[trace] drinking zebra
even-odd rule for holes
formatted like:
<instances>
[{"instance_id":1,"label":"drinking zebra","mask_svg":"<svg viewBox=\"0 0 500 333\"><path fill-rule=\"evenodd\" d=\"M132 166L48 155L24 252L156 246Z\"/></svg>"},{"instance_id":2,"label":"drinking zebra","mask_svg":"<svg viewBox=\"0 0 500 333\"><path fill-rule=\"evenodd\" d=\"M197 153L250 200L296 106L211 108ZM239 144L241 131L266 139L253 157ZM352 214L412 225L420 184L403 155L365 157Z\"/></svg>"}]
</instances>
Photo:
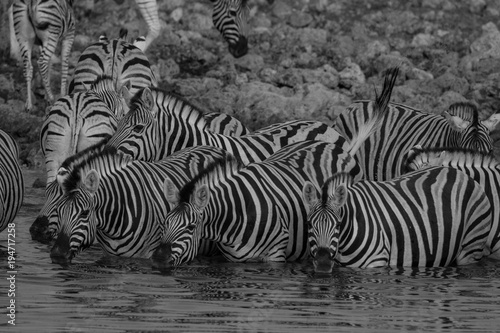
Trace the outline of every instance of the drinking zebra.
<instances>
[{"instance_id":1,"label":"drinking zebra","mask_svg":"<svg viewBox=\"0 0 500 333\"><path fill-rule=\"evenodd\" d=\"M472 103L457 103L450 106L449 110L444 112L443 115L428 114L400 104L392 103L389 107L389 112L384 125L365 142L359 151L357 157L365 174L366 179L383 181L391 179L402 174L407 152L416 144L427 147L460 147L474 149L489 154L492 150L492 139L489 134L495 127L500 119L500 114L494 114L486 120L479 121L477 108ZM357 132L358 123L371 116L373 106L371 101L360 101L350 105L344 113L340 114L336 121L335 128L347 139Z\"/></svg>"},{"instance_id":2,"label":"drinking zebra","mask_svg":"<svg viewBox=\"0 0 500 333\"><path fill-rule=\"evenodd\" d=\"M33 77L33 67L31 61L31 53L34 43L41 45L40 57L37 61L46 93L46 98L51 104L55 99L50 86L50 79L51 59L60 40L62 41L61 54L61 96L65 95L67 91L68 61L74 39L75 25L71 0L15 0L9 10L11 55L16 58L20 55L22 59L27 86L27 98L25 106L28 111L33 108L31 81Z\"/></svg>"},{"instance_id":3,"label":"drinking zebra","mask_svg":"<svg viewBox=\"0 0 500 333\"><path fill-rule=\"evenodd\" d=\"M23 201L24 191L24 182L22 173L18 162L19 152L17 144L11 136L0 129L0 216L0 232L4 230L15 218L20 208Z\"/></svg>"},{"instance_id":4,"label":"drinking zebra","mask_svg":"<svg viewBox=\"0 0 500 333\"><path fill-rule=\"evenodd\" d=\"M304 199L308 204L310 211L308 216L310 251L316 272L330 273L335 263L349 267L418 266L437 267L469 264L482 258L491 224L491 205L482 187L462 172L451 168L435 167L406 174L386 182L366 181L354 182L350 174L338 173L323 184L319 199L314 185L308 182L304 186Z\"/></svg>"},{"instance_id":5,"label":"drinking zebra","mask_svg":"<svg viewBox=\"0 0 500 333\"><path fill-rule=\"evenodd\" d=\"M74 76L69 88L69 93L87 90L90 85L102 75L107 75L113 78L115 91L132 96L139 90L145 87L156 86L157 82L147 57L140 49L125 40L126 31L121 31L119 39L108 40L105 36L101 36L98 42L92 44L85 49L80 56L74 72ZM124 93L123 89L127 89Z\"/></svg>"},{"instance_id":6,"label":"drinking zebra","mask_svg":"<svg viewBox=\"0 0 500 333\"><path fill-rule=\"evenodd\" d=\"M312 121L291 121L280 124L276 124L241 137L235 137L214 133L212 124L207 122L203 112L181 98L157 89L145 88L134 97L129 111L125 117L119 121L117 130L108 144L138 159L150 161L159 160L183 148L198 145L210 145L222 148L240 158L245 164L252 161L260 161L287 144L299 141L317 139L341 144L346 142L338 132L324 123Z\"/></svg>"},{"instance_id":7,"label":"drinking zebra","mask_svg":"<svg viewBox=\"0 0 500 333\"><path fill-rule=\"evenodd\" d=\"M387 107L398 70L393 68L386 78L381 96L377 97L373 119L367 120L356 137L349 144L345 150L343 146L328 142L307 140L289 144L263 161L249 164L245 166L231 158L215 162L179 190L172 182L167 182L167 198L175 207L167 216L164 222L162 242L152 256L154 264L161 270L166 270L190 260L195 256L200 239L208 239L216 242L223 255L230 261L240 262L253 260L274 261L296 260L304 257L308 254L306 218L306 208L302 197L301 188L303 182L308 181L316 184L317 188L328 178L338 171L350 172L356 179L363 175L353 156L360 145L380 124L387 111Z\"/></svg>"},{"instance_id":8,"label":"drinking zebra","mask_svg":"<svg viewBox=\"0 0 500 333\"><path fill-rule=\"evenodd\" d=\"M472 178L482 186L492 206L492 224L487 243L488 248L485 254L494 259L500 259L500 199L499 195L500 191L500 163L491 155L464 149L456 148L428 148L414 147L408 154L408 158L406 164L407 170L417 170L434 166L443 166L455 168L465 173Z\"/></svg>"},{"instance_id":9,"label":"drinking zebra","mask_svg":"<svg viewBox=\"0 0 500 333\"><path fill-rule=\"evenodd\" d=\"M186 149L156 163L134 160L110 147L102 149L97 145L98 153L88 154L89 158L82 160L80 164L73 166L71 171L61 167L58 176L58 181L64 193L57 203L57 215L59 219L59 233L51 252L51 258L54 263L67 264L81 251L89 247L96 240L107 253L127 257L141 257L148 258L160 240L160 223L170 209L166 196L165 183L167 179L178 186L188 181L204 167L215 159L222 158L228 154L221 149L208 146L200 146Z\"/></svg>"}]
</instances>

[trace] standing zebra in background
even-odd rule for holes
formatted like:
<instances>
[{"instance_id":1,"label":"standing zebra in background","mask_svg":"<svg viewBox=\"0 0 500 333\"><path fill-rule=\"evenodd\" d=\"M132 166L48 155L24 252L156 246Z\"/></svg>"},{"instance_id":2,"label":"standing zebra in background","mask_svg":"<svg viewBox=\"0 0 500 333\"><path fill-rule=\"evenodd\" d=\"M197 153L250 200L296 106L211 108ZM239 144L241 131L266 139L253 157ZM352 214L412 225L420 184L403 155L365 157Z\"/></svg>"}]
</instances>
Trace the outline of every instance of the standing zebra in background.
<instances>
[{"instance_id":1,"label":"standing zebra in background","mask_svg":"<svg viewBox=\"0 0 500 333\"><path fill-rule=\"evenodd\" d=\"M96 239L103 249L108 253L119 256L148 258L159 243L161 234L160 229L161 222L170 209L166 196L165 185L167 179L178 186L190 180L204 167L216 159L224 158L227 154L224 150L208 146L198 146L181 151L161 161L153 163L135 160L109 147L103 150L98 146L98 154L92 154L69 172L63 170L58 177L59 184L65 193L58 203L57 214L59 221L59 233L51 252L51 258L54 263L67 264L81 251L92 245Z\"/></svg>"},{"instance_id":2,"label":"standing zebra in background","mask_svg":"<svg viewBox=\"0 0 500 333\"><path fill-rule=\"evenodd\" d=\"M167 216L164 222L162 242L153 255L153 263L162 271L192 260L196 253L201 238L215 241L223 255L230 261L239 262L256 260L269 261L297 260L306 256L308 252L307 240L306 209L302 196L302 185L307 181L314 183L318 187L335 173L341 171L350 172L356 179L362 177L362 172L353 156L360 145L379 126L387 110L387 106L398 71L397 68L390 71L385 80L382 94L377 98L373 118L367 121L359 132L359 136L352 140L346 147L323 141L314 141L308 140L289 144L262 162L251 163L243 167L240 163L230 158L213 163L180 190L172 182L167 182L167 198L175 207Z\"/></svg>"},{"instance_id":3,"label":"standing zebra in background","mask_svg":"<svg viewBox=\"0 0 500 333\"><path fill-rule=\"evenodd\" d=\"M492 226L489 235L487 245L488 248L485 254L494 259L500 259L500 163L491 155L464 149L434 148L428 148L424 149L417 146L410 150L406 164L407 170L418 170L429 167L436 166L442 166L455 168L465 173L472 178L482 186L492 206Z\"/></svg>"},{"instance_id":4,"label":"standing zebra in background","mask_svg":"<svg viewBox=\"0 0 500 333\"><path fill-rule=\"evenodd\" d=\"M261 161L287 144L305 140L322 140L345 145L345 141L335 129L323 123L312 121L290 121L285 123L273 125L250 134L239 137L233 137L215 133L217 127L221 133L225 126L221 127L222 123L209 123L202 112L183 99L157 89L145 88L134 97L129 113L119 121L117 130L108 144L113 146L136 159L151 161L159 160L177 151L187 147L198 145L211 145L225 149L242 160L244 164L254 161Z\"/></svg>"},{"instance_id":5,"label":"standing zebra in background","mask_svg":"<svg viewBox=\"0 0 500 333\"><path fill-rule=\"evenodd\" d=\"M367 140L359 151L357 157L365 174L366 179L383 181L391 179L402 174L407 152L415 145L420 145L428 147L458 147L474 149L487 153L492 152L492 139L489 134L495 127L500 119L500 114L494 114L486 120L479 121L477 108L472 103L457 103L450 106L449 110L442 115L428 114L400 104L391 103L389 106L390 110L383 126ZM350 105L344 113L340 114L336 121L335 127L348 141L357 131L358 124L364 119L371 117L373 106L371 101L359 101Z\"/></svg>"},{"instance_id":6,"label":"standing zebra in background","mask_svg":"<svg viewBox=\"0 0 500 333\"><path fill-rule=\"evenodd\" d=\"M24 73L27 84L27 98L25 108L30 111L33 107L32 96L32 89L33 67L31 61L32 48L35 43L41 46L40 56L38 60L38 65L46 92L46 98L51 104L55 99L50 86L51 59L60 40L62 40L61 55L61 97L67 93L68 61L74 39L75 25L72 4L72 0L16 0L9 9L11 55L17 59L20 55L23 61Z\"/></svg>"},{"instance_id":7,"label":"standing zebra in background","mask_svg":"<svg viewBox=\"0 0 500 333\"><path fill-rule=\"evenodd\" d=\"M89 87L99 76L106 75L112 77L114 81L114 86L116 91L122 94L133 96L138 90L145 87L156 86L157 82L147 57L140 49L125 40L126 31L121 31L119 39L108 40L105 36L101 36L98 42L92 44L85 49L80 56L74 72L74 76L69 89L70 93L87 90L86 86ZM122 89L127 89L126 93Z\"/></svg>"},{"instance_id":8,"label":"standing zebra in background","mask_svg":"<svg viewBox=\"0 0 500 333\"><path fill-rule=\"evenodd\" d=\"M0 216L0 232L4 230L15 218L23 202L24 190L24 182L22 173L18 162L19 152L17 144L11 136L0 129Z\"/></svg>"},{"instance_id":9,"label":"standing zebra in background","mask_svg":"<svg viewBox=\"0 0 500 333\"><path fill-rule=\"evenodd\" d=\"M316 272L330 273L335 263L350 267L414 266L437 267L469 264L481 259L491 225L491 205L482 187L462 172L451 168L435 167L406 174L386 182L366 181L353 182L352 176L344 173L337 174L324 183L321 189L321 197L318 198L315 186L310 183L304 184L304 199L308 204L310 211L308 216L310 252Z\"/></svg>"},{"instance_id":10,"label":"standing zebra in background","mask_svg":"<svg viewBox=\"0 0 500 333\"><path fill-rule=\"evenodd\" d=\"M228 44L228 51L236 58L243 56L248 52L248 26L249 12L247 0L210 0L213 4L213 14L212 16L214 25L224 38ZM144 44L140 49L145 52L150 45L159 35L161 30L161 26L158 13L158 5L156 0L135 0L140 12L146 22L148 29L148 33Z\"/></svg>"}]
</instances>

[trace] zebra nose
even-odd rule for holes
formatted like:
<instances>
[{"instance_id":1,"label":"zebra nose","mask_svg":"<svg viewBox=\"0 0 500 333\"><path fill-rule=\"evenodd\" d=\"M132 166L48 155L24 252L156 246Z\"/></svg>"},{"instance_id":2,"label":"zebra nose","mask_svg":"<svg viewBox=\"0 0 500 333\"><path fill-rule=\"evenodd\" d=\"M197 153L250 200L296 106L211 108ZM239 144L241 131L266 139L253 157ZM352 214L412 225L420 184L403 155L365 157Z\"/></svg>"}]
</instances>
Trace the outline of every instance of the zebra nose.
<instances>
[{"instance_id":1,"label":"zebra nose","mask_svg":"<svg viewBox=\"0 0 500 333\"><path fill-rule=\"evenodd\" d=\"M162 272L169 272L172 267L172 261L171 254L172 256L171 245L170 243L161 243L153 253L152 257L151 258L153 262L153 265L157 268Z\"/></svg>"},{"instance_id":2,"label":"zebra nose","mask_svg":"<svg viewBox=\"0 0 500 333\"><path fill-rule=\"evenodd\" d=\"M247 54L248 50L248 41L246 37L244 36L240 36L237 43L232 44L230 43L228 47L229 51L235 58L239 58Z\"/></svg>"},{"instance_id":3,"label":"zebra nose","mask_svg":"<svg viewBox=\"0 0 500 333\"><path fill-rule=\"evenodd\" d=\"M330 249L321 247L323 248L318 249L315 256L313 261L316 274L317 273L331 273L334 265L334 257L333 253Z\"/></svg>"},{"instance_id":4,"label":"zebra nose","mask_svg":"<svg viewBox=\"0 0 500 333\"><path fill-rule=\"evenodd\" d=\"M52 261L52 263L59 264L64 266L70 264L73 256L70 247L69 237L63 234L60 234L51 250L50 256Z\"/></svg>"},{"instance_id":5,"label":"zebra nose","mask_svg":"<svg viewBox=\"0 0 500 333\"><path fill-rule=\"evenodd\" d=\"M47 216L38 216L36 220L34 222L29 229L30 234L33 240L46 244L50 243L52 240L52 235L49 230L49 221Z\"/></svg>"}]
</instances>

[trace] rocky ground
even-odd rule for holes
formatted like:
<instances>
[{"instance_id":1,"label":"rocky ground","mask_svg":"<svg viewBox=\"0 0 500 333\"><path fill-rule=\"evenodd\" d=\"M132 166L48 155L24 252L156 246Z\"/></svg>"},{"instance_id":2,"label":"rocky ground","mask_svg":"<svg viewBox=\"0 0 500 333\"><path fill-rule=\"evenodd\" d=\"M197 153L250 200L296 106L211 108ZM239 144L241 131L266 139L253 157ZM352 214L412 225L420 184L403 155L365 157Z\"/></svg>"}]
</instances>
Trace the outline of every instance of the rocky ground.
<instances>
[{"instance_id":1,"label":"rocky ground","mask_svg":"<svg viewBox=\"0 0 500 333\"><path fill-rule=\"evenodd\" d=\"M454 102L469 100L477 103L483 119L500 110L500 0L249 0L250 14L249 54L236 60L227 51L227 45L212 25L210 1L200 0L159 0L163 31L147 53L163 89L173 91L185 97L203 110L224 112L239 118L251 129L294 118L319 120L330 123L354 100L375 98L374 90L381 88L383 70L399 64L402 69L391 100L430 112L440 113ZM9 58L8 49L0 52L0 127L13 135L21 145L21 161L28 166L41 167L42 161L39 145L39 131L48 107L44 100L44 91L36 68L34 95L36 99L35 110L30 113L23 111L26 91L22 68ZM103 33L114 39L122 26L128 28L130 38L145 34L146 27L133 1L128 0L119 6L112 0L76 1L77 29L70 64L72 70L82 51ZM59 60L55 59L52 80L55 91L59 89Z\"/></svg>"}]
</instances>

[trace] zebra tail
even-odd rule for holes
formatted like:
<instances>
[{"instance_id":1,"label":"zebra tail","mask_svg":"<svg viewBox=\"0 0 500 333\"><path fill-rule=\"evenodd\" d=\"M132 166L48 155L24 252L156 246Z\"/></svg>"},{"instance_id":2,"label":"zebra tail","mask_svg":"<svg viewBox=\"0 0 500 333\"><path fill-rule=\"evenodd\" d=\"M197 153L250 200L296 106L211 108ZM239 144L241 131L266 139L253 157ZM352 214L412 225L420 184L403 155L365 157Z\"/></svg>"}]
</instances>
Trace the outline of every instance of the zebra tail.
<instances>
[{"instance_id":1,"label":"zebra tail","mask_svg":"<svg viewBox=\"0 0 500 333\"><path fill-rule=\"evenodd\" d=\"M348 151L351 156L354 156L364 142L369 137L382 126L385 116L388 112L388 106L391 96L399 71L399 67L394 67L386 70L385 78L382 91L379 97L376 92L376 99L374 104L373 115L370 119L360 126L359 130L355 136L351 139Z\"/></svg>"},{"instance_id":2,"label":"zebra tail","mask_svg":"<svg viewBox=\"0 0 500 333\"><path fill-rule=\"evenodd\" d=\"M13 11L13 5L11 5L8 10L9 21L10 39L10 54L11 58L20 61L21 59L19 52L20 54L20 47L16 37L14 28Z\"/></svg>"}]
</instances>

